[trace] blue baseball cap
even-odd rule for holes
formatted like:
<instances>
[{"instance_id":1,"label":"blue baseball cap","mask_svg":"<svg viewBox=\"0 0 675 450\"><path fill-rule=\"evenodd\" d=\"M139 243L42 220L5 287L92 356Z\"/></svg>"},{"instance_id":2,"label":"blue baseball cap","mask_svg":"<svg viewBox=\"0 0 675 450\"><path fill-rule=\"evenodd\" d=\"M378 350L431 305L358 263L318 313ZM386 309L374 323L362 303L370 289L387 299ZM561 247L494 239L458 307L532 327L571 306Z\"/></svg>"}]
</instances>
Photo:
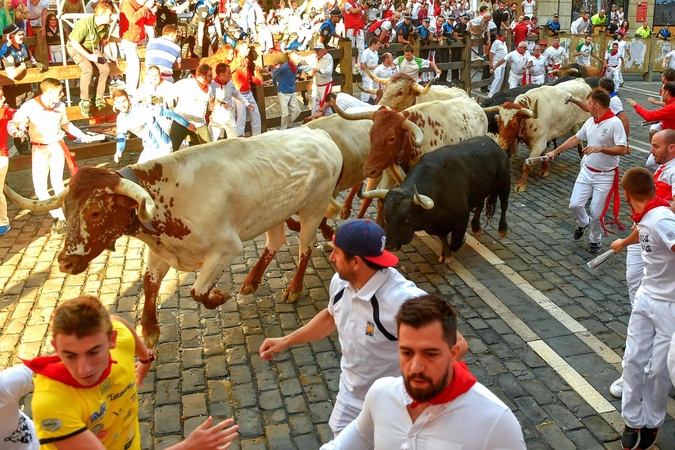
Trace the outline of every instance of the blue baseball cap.
<instances>
[{"instance_id":1,"label":"blue baseball cap","mask_svg":"<svg viewBox=\"0 0 675 450\"><path fill-rule=\"evenodd\" d=\"M392 267L399 263L398 257L391 253L385 250L386 237L383 229L378 225L372 222L368 219L352 219L341 224L338 228L334 236L333 241L334 245L345 252L355 255L383 267Z\"/></svg>"}]
</instances>

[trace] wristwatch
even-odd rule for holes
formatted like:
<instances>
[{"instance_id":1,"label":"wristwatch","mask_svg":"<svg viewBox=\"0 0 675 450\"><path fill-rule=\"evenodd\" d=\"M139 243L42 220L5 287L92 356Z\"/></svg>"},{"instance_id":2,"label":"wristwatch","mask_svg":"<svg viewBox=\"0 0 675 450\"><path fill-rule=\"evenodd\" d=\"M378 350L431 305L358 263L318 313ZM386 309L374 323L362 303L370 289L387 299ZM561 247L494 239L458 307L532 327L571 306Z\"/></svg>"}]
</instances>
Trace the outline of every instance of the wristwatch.
<instances>
[{"instance_id":1,"label":"wristwatch","mask_svg":"<svg viewBox=\"0 0 675 450\"><path fill-rule=\"evenodd\" d=\"M151 349L149 349L148 352L149 358L144 360L140 360L139 358L139 362L142 364L149 364L155 361L156 357L155 352Z\"/></svg>"}]
</instances>

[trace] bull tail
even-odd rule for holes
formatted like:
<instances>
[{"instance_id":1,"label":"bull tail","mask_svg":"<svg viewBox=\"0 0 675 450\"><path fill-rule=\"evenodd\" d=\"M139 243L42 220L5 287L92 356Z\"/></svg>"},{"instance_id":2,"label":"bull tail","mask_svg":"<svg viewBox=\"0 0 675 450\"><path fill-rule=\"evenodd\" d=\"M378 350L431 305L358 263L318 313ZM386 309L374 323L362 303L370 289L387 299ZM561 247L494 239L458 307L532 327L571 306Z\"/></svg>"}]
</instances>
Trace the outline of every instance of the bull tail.
<instances>
[{"instance_id":1,"label":"bull tail","mask_svg":"<svg viewBox=\"0 0 675 450\"><path fill-rule=\"evenodd\" d=\"M341 209L341 205L333 198L331 198L329 203L327 206L324 216L327 218L331 219L335 217Z\"/></svg>"},{"instance_id":2,"label":"bull tail","mask_svg":"<svg viewBox=\"0 0 675 450\"><path fill-rule=\"evenodd\" d=\"M495 192L495 194L491 194L486 198L485 203L485 217L489 225L496 211L496 207L498 196Z\"/></svg>"}]
</instances>

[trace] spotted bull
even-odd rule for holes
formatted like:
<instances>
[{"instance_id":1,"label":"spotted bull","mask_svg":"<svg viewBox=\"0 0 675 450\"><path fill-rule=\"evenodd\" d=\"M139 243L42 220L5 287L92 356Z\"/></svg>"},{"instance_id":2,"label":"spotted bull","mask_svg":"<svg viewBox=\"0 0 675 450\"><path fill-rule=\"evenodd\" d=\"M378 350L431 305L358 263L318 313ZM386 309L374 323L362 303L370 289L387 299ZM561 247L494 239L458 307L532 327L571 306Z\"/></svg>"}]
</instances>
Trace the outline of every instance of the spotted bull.
<instances>
[{"instance_id":1,"label":"spotted bull","mask_svg":"<svg viewBox=\"0 0 675 450\"><path fill-rule=\"evenodd\" d=\"M400 72L389 78L381 78L374 75L366 67L366 72L371 79L377 83L385 87L380 90L370 90L359 87L364 91L373 94L377 94L379 98L378 105L387 106L397 111L401 111L419 103L425 103L435 101L441 101L459 97L468 97L468 95L463 89L433 85L433 80L428 82L423 88L417 81L408 75Z\"/></svg>"},{"instance_id":2,"label":"spotted bull","mask_svg":"<svg viewBox=\"0 0 675 450\"><path fill-rule=\"evenodd\" d=\"M510 189L510 176L509 157L491 137L474 137L453 145L445 146L424 155L410 171L399 188L389 190L381 189L362 194L371 198L384 198L384 212L387 225L387 246L394 251L412 241L415 231L424 230L429 234L439 237L442 243L442 253L439 261L449 263L453 253L457 252L463 243L471 212L475 212L470 226L475 235L481 235L480 217L484 207L488 220L495 214L497 198L500 202L501 214L498 228L500 237L507 235L506 214Z\"/></svg>"},{"instance_id":3,"label":"spotted bull","mask_svg":"<svg viewBox=\"0 0 675 450\"><path fill-rule=\"evenodd\" d=\"M577 62L561 68L550 71L550 73L554 74L559 77L569 76L586 78L599 76L600 70L596 67L577 64Z\"/></svg>"},{"instance_id":4,"label":"spotted bull","mask_svg":"<svg viewBox=\"0 0 675 450\"><path fill-rule=\"evenodd\" d=\"M132 165L121 174L104 168L82 168L72 178L68 188L58 196L46 201L27 200L6 188L7 195L21 207L45 212L63 205L66 213L67 229L64 245L58 257L61 271L70 274L82 273L92 260L125 234L141 240L148 248L143 284L145 303L141 322L145 341L153 347L159 338L156 305L160 284L170 267L185 272L200 270L191 290L192 298L212 310L229 299L230 295L214 287L231 263L243 250L243 242L266 232L267 242L261 257L243 282L241 293L246 294L256 291L266 268L285 241L284 220L298 211L301 221L298 271L283 295L285 301L295 301L301 292L304 274L316 235L316 230L331 202L342 166L342 156L336 145L324 131L301 129L269 132L255 138L220 141L191 148L146 163Z\"/></svg>"},{"instance_id":5,"label":"spotted bull","mask_svg":"<svg viewBox=\"0 0 675 450\"><path fill-rule=\"evenodd\" d=\"M537 88L517 97L514 102L508 102L501 105L485 108L485 114L498 111L497 119L499 132L504 150L508 149L512 143L516 145L519 139L531 149L530 158L542 155L546 148L547 142L578 128L591 115L572 104L565 104L565 100L570 94L577 98L585 99L591 91L591 87L582 79L577 79L552 86L545 86ZM533 166L525 164L521 177L514 189L519 192L525 191L527 186L527 178ZM542 162L542 176L547 177L549 173L549 166L547 162Z\"/></svg>"}]
</instances>

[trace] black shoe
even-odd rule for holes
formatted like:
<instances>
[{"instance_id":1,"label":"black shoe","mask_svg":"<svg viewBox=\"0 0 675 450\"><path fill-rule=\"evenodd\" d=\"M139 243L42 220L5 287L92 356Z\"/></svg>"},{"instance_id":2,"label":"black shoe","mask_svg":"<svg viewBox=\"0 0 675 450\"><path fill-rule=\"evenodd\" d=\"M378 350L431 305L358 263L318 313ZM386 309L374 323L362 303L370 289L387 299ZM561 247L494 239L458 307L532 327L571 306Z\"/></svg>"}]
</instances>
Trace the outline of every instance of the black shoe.
<instances>
[{"instance_id":1,"label":"black shoe","mask_svg":"<svg viewBox=\"0 0 675 450\"><path fill-rule=\"evenodd\" d=\"M626 426L625 427L621 439L623 450L636 450L640 449L640 430Z\"/></svg>"},{"instance_id":2,"label":"black shoe","mask_svg":"<svg viewBox=\"0 0 675 450\"><path fill-rule=\"evenodd\" d=\"M601 251L601 244L599 243L590 243L588 247L588 249L589 253L594 254L595 254Z\"/></svg>"},{"instance_id":3,"label":"black shoe","mask_svg":"<svg viewBox=\"0 0 675 450\"><path fill-rule=\"evenodd\" d=\"M53 222L51 229L52 234L58 234L60 235L65 233L66 229L66 221L64 220L60 220L55 218L54 217Z\"/></svg>"},{"instance_id":4,"label":"black shoe","mask_svg":"<svg viewBox=\"0 0 675 450\"><path fill-rule=\"evenodd\" d=\"M639 432L639 445L642 450L647 450L651 448L655 444L657 437L658 432L659 428L653 428L643 427Z\"/></svg>"},{"instance_id":5,"label":"black shoe","mask_svg":"<svg viewBox=\"0 0 675 450\"><path fill-rule=\"evenodd\" d=\"M485 86L484 86L480 88L480 91L484 93L488 93L489 92L489 88Z\"/></svg>"},{"instance_id":6,"label":"black shoe","mask_svg":"<svg viewBox=\"0 0 675 450\"><path fill-rule=\"evenodd\" d=\"M589 225L582 227L578 227L575 229L574 236L574 240L579 240L584 234L585 230L588 226Z\"/></svg>"}]
</instances>

